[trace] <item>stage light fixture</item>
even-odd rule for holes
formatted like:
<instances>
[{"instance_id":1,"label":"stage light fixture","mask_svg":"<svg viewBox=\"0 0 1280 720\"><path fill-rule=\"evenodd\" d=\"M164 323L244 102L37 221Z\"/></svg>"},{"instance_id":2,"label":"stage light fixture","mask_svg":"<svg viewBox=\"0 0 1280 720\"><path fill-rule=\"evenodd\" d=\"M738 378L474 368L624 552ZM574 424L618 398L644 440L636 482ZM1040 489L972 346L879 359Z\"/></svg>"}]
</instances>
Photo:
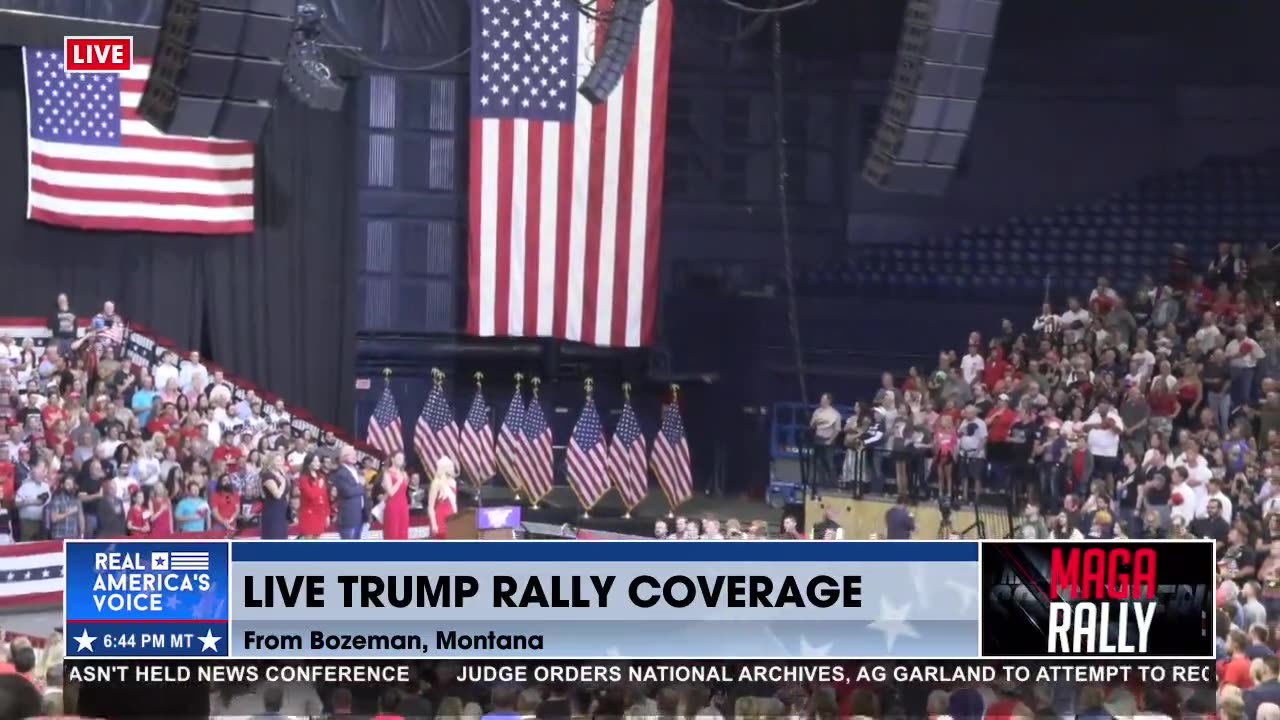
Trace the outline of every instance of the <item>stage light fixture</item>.
<instances>
[{"instance_id":1,"label":"stage light fixture","mask_svg":"<svg viewBox=\"0 0 1280 720\"><path fill-rule=\"evenodd\" d=\"M579 87L579 92L590 104L603 104L619 84L637 47L644 12L647 4L646 0L616 0L608 15L608 25L603 46L590 72Z\"/></svg>"},{"instance_id":2,"label":"stage light fixture","mask_svg":"<svg viewBox=\"0 0 1280 720\"><path fill-rule=\"evenodd\" d=\"M284 81L291 94L310 109L340 112L344 103L346 84L336 77L326 62L319 41L325 16L324 11L313 3L298 4L294 31L285 66Z\"/></svg>"}]
</instances>

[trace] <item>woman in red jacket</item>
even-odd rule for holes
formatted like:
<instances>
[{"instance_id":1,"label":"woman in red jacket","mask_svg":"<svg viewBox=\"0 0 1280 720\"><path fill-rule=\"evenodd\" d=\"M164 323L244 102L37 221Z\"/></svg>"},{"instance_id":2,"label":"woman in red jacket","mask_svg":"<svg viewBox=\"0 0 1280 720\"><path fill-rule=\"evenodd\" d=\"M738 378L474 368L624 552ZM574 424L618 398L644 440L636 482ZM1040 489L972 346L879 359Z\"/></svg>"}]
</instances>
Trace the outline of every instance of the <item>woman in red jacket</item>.
<instances>
[{"instance_id":1,"label":"woman in red jacket","mask_svg":"<svg viewBox=\"0 0 1280 720\"><path fill-rule=\"evenodd\" d=\"M321 459L313 454L308 454L303 461L301 474L298 480L299 502L298 519L299 535L304 538L316 538L325 532L330 518L330 494L327 482L321 469Z\"/></svg>"}]
</instances>

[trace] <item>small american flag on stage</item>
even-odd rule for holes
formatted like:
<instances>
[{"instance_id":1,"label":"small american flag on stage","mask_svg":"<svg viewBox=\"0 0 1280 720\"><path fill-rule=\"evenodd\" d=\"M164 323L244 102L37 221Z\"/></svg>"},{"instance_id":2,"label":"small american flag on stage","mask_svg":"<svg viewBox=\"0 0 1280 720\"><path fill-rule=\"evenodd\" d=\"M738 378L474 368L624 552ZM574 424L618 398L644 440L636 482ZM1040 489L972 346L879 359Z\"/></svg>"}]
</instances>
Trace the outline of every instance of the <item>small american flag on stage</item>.
<instances>
[{"instance_id":1,"label":"small american flag on stage","mask_svg":"<svg viewBox=\"0 0 1280 720\"><path fill-rule=\"evenodd\" d=\"M586 511L592 509L608 491L610 487L608 471L608 453L602 425L594 400L588 395L573 430L566 454L567 479Z\"/></svg>"},{"instance_id":2,"label":"small american flag on stage","mask_svg":"<svg viewBox=\"0 0 1280 720\"><path fill-rule=\"evenodd\" d=\"M414 434L414 448L422 467L429 469L434 468L437 460L446 457L452 460L458 458L459 434L457 424L450 404L443 391L442 383L436 382L432 389L416 423Z\"/></svg>"},{"instance_id":3,"label":"small american flag on stage","mask_svg":"<svg viewBox=\"0 0 1280 720\"><path fill-rule=\"evenodd\" d=\"M497 461L500 472L513 491L520 492L523 488L523 481L520 474L518 461L525 408L521 393L517 386L499 431L497 442Z\"/></svg>"},{"instance_id":4,"label":"small american flag on stage","mask_svg":"<svg viewBox=\"0 0 1280 720\"><path fill-rule=\"evenodd\" d=\"M52 224L92 230L136 230L167 233L236 234L254 231L254 146L250 142L167 136L139 117L136 110L150 69L150 59L137 58L131 70L121 73L65 73L61 50L23 49L28 125L28 218Z\"/></svg>"},{"instance_id":5,"label":"small american flag on stage","mask_svg":"<svg viewBox=\"0 0 1280 720\"><path fill-rule=\"evenodd\" d=\"M651 463L659 483L667 498L669 506L674 509L692 497L693 493L692 473L688 444L677 402L671 402L663 406L660 429L654 442L651 457Z\"/></svg>"},{"instance_id":6,"label":"small american flag on stage","mask_svg":"<svg viewBox=\"0 0 1280 720\"><path fill-rule=\"evenodd\" d=\"M609 471L614 485L618 490L628 508L633 508L641 502L648 493L648 476L646 462L646 443L632 405L629 400L625 404L617 426L614 432L609 452Z\"/></svg>"},{"instance_id":7,"label":"small american flag on stage","mask_svg":"<svg viewBox=\"0 0 1280 720\"><path fill-rule=\"evenodd\" d=\"M540 400L535 392L532 396L524 413L518 449L516 457L519 475L522 481L524 491L532 502L538 502L550 492L554 483L552 433L546 419Z\"/></svg>"},{"instance_id":8,"label":"small american flag on stage","mask_svg":"<svg viewBox=\"0 0 1280 720\"><path fill-rule=\"evenodd\" d=\"M578 9L575 0L474 0L472 17L468 332L478 335L552 337L604 346L640 347L652 343L658 284L660 226L673 0L650 0L643 12L636 49L618 86L606 103L593 106L575 91L602 47L606 27ZM595 0L595 16L608 17L614 0Z\"/></svg>"},{"instance_id":9,"label":"small american flag on stage","mask_svg":"<svg viewBox=\"0 0 1280 720\"><path fill-rule=\"evenodd\" d=\"M489 418L490 411L481 389L477 388L473 401L461 429L459 445L459 453L462 468L476 485L486 482L497 473L494 432Z\"/></svg>"},{"instance_id":10,"label":"small american flag on stage","mask_svg":"<svg viewBox=\"0 0 1280 720\"><path fill-rule=\"evenodd\" d=\"M383 391L369 421L367 431L367 442L389 458L395 453L404 451L402 424L397 404L388 384L384 386Z\"/></svg>"}]
</instances>

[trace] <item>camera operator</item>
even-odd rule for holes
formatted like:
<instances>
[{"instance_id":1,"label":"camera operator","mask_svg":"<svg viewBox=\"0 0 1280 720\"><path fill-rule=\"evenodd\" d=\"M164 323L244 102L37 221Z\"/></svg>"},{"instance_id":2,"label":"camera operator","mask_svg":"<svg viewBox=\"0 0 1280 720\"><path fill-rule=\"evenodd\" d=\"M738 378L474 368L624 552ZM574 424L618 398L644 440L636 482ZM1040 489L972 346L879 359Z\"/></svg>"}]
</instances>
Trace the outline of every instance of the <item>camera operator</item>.
<instances>
[{"instance_id":1,"label":"camera operator","mask_svg":"<svg viewBox=\"0 0 1280 720\"><path fill-rule=\"evenodd\" d=\"M979 417L977 407L970 405L965 408L960 428L957 452L959 471L959 490L962 500L970 496L975 504L979 501L986 469L986 457L988 430L985 421ZM972 496L967 495L972 482Z\"/></svg>"}]
</instances>

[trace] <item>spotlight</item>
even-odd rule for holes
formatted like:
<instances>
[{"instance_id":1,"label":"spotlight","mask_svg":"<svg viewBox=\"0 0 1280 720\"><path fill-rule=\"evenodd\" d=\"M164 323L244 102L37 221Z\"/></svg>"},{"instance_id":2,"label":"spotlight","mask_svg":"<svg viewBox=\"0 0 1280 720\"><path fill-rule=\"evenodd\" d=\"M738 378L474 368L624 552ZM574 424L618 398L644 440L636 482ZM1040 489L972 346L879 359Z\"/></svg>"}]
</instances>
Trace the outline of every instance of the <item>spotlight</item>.
<instances>
[{"instance_id":1,"label":"spotlight","mask_svg":"<svg viewBox=\"0 0 1280 720\"><path fill-rule=\"evenodd\" d=\"M590 72L579 88L579 93L592 104L603 104L620 82L628 64L637 47L643 16L646 6L646 0L616 0L609 15L605 41Z\"/></svg>"},{"instance_id":2,"label":"spotlight","mask_svg":"<svg viewBox=\"0 0 1280 720\"><path fill-rule=\"evenodd\" d=\"M346 90L346 84L334 76L319 45L319 39L325 14L316 4L308 2L298 5L293 34L285 67L284 78L286 86L294 97L311 109L333 111L341 111Z\"/></svg>"}]
</instances>

